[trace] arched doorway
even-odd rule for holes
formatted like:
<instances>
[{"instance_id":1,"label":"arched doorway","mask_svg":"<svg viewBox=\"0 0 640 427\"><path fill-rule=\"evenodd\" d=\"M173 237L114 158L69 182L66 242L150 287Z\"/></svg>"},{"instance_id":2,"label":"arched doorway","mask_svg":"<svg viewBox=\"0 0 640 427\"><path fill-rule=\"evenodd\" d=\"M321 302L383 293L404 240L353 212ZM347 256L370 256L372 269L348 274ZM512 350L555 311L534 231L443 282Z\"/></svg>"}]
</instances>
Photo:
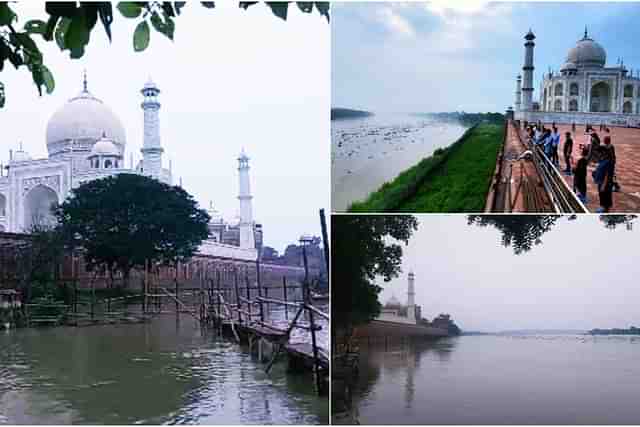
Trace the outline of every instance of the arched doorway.
<instances>
[{"instance_id":1,"label":"arched doorway","mask_svg":"<svg viewBox=\"0 0 640 427\"><path fill-rule=\"evenodd\" d=\"M556 99L554 103L554 111L562 111L562 101L560 99Z\"/></svg>"},{"instance_id":2,"label":"arched doorway","mask_svg":"<svg viewBox=\"0 0 640 427\"><path fill-rule=\"evenodd\" d=\"M24 200L24 231L30 231L37 227L50 227L55 226L56 220L53 214L53 209L58 203L58 198L56 193L50 188L43 185L37 185L28 192Z\"/></svg>"},{"instance_id":3,"label":"arched doorway","mask_svg":"<svg viewBox=\"0 0 640 427\"><path fill-rule=\"evenodd\" d=\"M0 194L0 217L5 217L6 215L6 197L2 194Z\"/></svg>"},{"instance_id":4,"label":"arched doorway","mask_svg":"<svg viewBox=\"0 0 640 427\"><path fill-rule=\"evenodd\" d=\"M631 114L633 112L632 109L633 109L632 104L630 101L626 101L623 105L623 113L627 114Z\"/></svg>"},{"instance_id":5,"label":"arched doorway","mask_svg":"<svg viewBox=\"0 0 640 427\"><path fill-rule=\"evenodd\" d=\"M592 86L590 96L591 97L590 110L592 112L610 112L610 89L608 84L604 82L600 82Z\"/></svg>"},{"instance_id":6,"label":"arched doorway","mask_svg":"<svg viewBox=\"0 0 640 427\"><path fill-rule=\"evenodd\" d=\"M569 111L577 111L578 109L578 105L577 100L573 99L569 101Z\"/></svg>"}]
</instances>

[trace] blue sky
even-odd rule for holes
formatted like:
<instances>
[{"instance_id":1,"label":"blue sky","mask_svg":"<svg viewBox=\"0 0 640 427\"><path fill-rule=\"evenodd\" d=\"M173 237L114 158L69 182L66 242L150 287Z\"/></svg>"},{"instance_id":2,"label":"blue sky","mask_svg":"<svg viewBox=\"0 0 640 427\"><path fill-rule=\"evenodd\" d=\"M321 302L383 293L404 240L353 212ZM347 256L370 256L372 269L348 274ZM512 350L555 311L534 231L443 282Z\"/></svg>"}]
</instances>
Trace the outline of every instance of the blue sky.
<instances>
[{"instance_id":1,"label":"blue sky","mask_svg":"<svg viewBox=\"0 0 640 427\"><path fill-rule=\"evenodd\" d=\"M640 69L640 51L635 47L640 35L638 3L560 3L552 2L490 3L479 1L457 0L445 2L419 3L333 3L332 54L332 105L384 112L425 112L462 110L472 112L503 111L514 102L515 78L521 71L524 56L523 37L530 27L536 35L534 83L536 100L542 74L550 68L558 70L565 60L567 52L583 34L586 24L590 35L607 50L607 66L615 65L618 57L623 57L628 68Z\"/></svg>"}]
</instances>

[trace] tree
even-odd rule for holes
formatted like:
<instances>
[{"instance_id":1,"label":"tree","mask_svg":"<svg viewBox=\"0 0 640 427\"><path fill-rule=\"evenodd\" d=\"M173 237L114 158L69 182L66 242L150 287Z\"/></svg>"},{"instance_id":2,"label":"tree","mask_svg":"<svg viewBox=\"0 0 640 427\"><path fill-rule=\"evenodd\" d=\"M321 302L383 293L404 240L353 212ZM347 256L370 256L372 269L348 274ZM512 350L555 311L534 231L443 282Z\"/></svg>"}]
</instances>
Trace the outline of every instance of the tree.
<instances>
[{"instance_id":1,"label":"tree","mask_svg":"<svg viewBox=\"0 0 640 427\"><path fill-rule=\"evenodd\" d=\"M490 225L498 229L502 234L501 242L504 247L512 246L515 254L518 255L530 251L534 245L538 245L542 243L541 236L550 230L561 216L554 215L468 215L468 225L476 225L481 227L485 227Z\"/></svg>"},{"instance_id":2,"label":"tree","mask_svg":"<svg viewBox=\"0 0 640 427\"><path fill-rule=\"evenodd\" d=\"M71 59L77 59L83 56L89 43L91 34L99 19L110 41L112 24L117 15L113 13L112 2L74 2L47 2L44 7L47 18L27 20L22 30L14 26L19 18L8 2L0 2L0 73L3 69L5 61L9 61L16 69L24 67L30 73L40 95L44 86L47 93L53 92L55 85L53 74L45 65L43 55L33 37L40 35L43 42L50 42L54 40L62 51L69 50ZM149 45L151 34L151 28L172 40L175 32L175 20L179 17L187 2L155 2L120 2L116 5L120 15L125 18L139 20L133 35L133 47L136 52L145 50ZM315 9L329 21L329 2L296 2L298 9L304 13L310 13ZM289 2L265 2L273 14L282 19L287 20ZM5 87L0 81L0 109L5 105ZM246 9L259 2L239 2L239 8ZM200 2L205 9L215 9L215 2Z\"/></svg>"},{"instance_id":3,"label":"tree","mask_svg":"<svg viewBox=\"0 0 640 427\"><path fill-rule=\"evenodd\" d=\"M59 231L69 245L82 247L87 265L91 270L102 266L109 272L120 271L127 287L131 269L138 267L145 267L147 262L173 265L177 262L187 260L194 255L202 241L208 237L208 224L210 217L206 211L198 208L192 196L178 186L171 186L148 177L132 174L121 174L85 183L73 191L71 196L55 210Z\"/></svg>"},{"instance_id":4,"label":"tree","mask_svg":"<svg viewBox=\"0 0 640 427\"><path fill-rule=\"evenodd\" d=\"M352 326L372 320L379 314L381 306L378 300L378 295L382 288L376 285L374 281L380 275L386 283L399 275L402 255L401 242L407 243L414 230L418 230L416 217L405 215L364 216L356 215L333 215L332 220L332 245L333 249L331 273L332 293L332 323L338 327L349 330ZM399 242L393 242L390 238L394 239Z\"/></svg>"}]
</instances>

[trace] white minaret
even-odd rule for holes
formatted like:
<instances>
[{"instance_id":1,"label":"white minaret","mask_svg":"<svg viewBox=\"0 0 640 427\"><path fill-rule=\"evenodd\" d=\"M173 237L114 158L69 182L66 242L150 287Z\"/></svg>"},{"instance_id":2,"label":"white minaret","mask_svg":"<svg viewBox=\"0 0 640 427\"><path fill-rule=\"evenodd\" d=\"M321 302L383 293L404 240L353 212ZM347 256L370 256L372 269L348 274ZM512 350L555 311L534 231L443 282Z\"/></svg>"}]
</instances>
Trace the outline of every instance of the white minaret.
<instances>
[{"instance_id":1,"label":"white minaret","mask_svg":"<svg viewBox=\"0 0 640 427\"><path fill-rule=\"evenodd\" d=\"M521 107L523 111L532 111L533 84L534 56L534 48L535 44L534 42L535 36L531 30L525 35L525 59L523 69L522 95L523 95L522 103Z\"/></svg>"},{"instance_id":2,"label":"white minaret","mask_svg":"<svg viewBox=\"0 0 640 427\"><path fill-rule=\"evenodd\" d=\"M415 320L415 316L416 312L415 307L415 291L414 284L415 276L413 272L414 271L410 271L408 275L408 289L407 296L408 294L407 303L407 314L409 318Z\"/></svg>"},{"instance_id":3,"label":"white minaret","mask_svg":"<svg viewBox=\"0 0 640 427\"><path fill-rule=\"evenodd\" d=\"M517 76L516 87L516 91L515 96L516 94L515 105L515 111L517 112L521 111L522 94L521 85L521 76L519 75Z\"/></svg>"},{"instance_id":4,"label":"white minaret","mask_svg":"<svg viewBox=\"0 0 640 427\"><path fill-rule=\"evenodd\" d=\"M249 158L245 153L243 149L238 159L239 165L238 169L239 175L239 193L238 198L240 202L240 220L239 224L240 232L240 248L255 248L255 243L254 226L252 212L252 198L250 189L249 166Z\"/></svg>"},{"instance_id":5,"label":"white minaret","mask_svg":"<svg viewBox=\"0 0 640 427\"><path fill-rule=\"evenodd\" d=\"M143 158L142 164L143 168L143 174L159 180L162 172L162 154L164 150L161 146L160 138L159 119L159 114L160 104L157 98L160 92L157 86L149 79L141 91L144 97L141 106L144 112L144 136L142 152Z\"/></svg>"}]
</instances>

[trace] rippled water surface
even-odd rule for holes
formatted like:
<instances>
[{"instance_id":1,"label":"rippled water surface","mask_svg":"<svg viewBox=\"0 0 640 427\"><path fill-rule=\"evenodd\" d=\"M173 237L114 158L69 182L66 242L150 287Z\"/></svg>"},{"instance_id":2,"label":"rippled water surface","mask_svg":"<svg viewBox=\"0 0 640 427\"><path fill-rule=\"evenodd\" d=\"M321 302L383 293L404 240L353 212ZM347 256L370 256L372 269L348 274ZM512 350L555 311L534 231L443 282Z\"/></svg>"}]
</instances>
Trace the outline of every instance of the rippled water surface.
<instances>
[{"instance_id":1,"label":"rippled water surface","mask_svg":"<svg viewBox=\"0 0 640 427\"><path fill-rule=\"evenodd\" d=\"M87 424L188 423L211 424L310 424L327 423L328 399L316 397L311 374L287 374L285 361L277 363L269 375L264 373L265 365L259 363L237 344L200 329L191 318L183 317L177 322L175 316L162 316L148 324L96 326L77 328L21 329L0 333L0 424Z\"/></svg>"},{"instance_id":2,"label":"rippled water surface","mask_svg":"<svg viewBox=\"0 0 640 427\"><path fill-rule=\"evenodd\" d=\"M361 375L355 402L361 423L368 424L640 424L640 337L604 336L551 336L465 336L417 346L398 346L387 351L380 347L363 353L361 360Z\"/></svg>"},{"instance_id":3,"label":"rippled water surface","mask_svg":"<svg viewBox=\"0 0 640 427\"><path fill-rule=\"evenodd\" d=\"M392 114L386 113L358 119L335 120L331 121L332 129L332 206L334 210L345 211L351 202L363 199L381 186L384 182L392 180L400 173L432 154L435 149L453 144L464 132L465 128L458 125L433 122L428 118L404 114Z\"/></svg>"}]
</instances>

